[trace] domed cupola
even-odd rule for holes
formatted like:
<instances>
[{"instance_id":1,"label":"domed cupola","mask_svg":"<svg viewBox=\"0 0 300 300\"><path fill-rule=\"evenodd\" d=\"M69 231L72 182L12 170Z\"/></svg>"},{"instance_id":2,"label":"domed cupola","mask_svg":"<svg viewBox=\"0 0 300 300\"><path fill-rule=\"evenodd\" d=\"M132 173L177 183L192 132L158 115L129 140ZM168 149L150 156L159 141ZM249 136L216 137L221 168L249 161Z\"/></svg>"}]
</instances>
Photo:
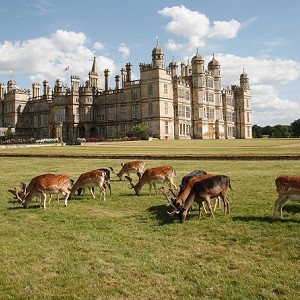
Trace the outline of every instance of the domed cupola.
<instances>
[{"instance_id":1,"label":"domed cupola","mask_svg":"<svg viewBox=\"0 0 300 300\"><path fill-rule=\"evenodd\" d=\"M196 55L192 58L191 62L192 64L195 63L199 63L203 61L203 59L199 53L198 54L198 49Z\"/></svg>"},{"instance_id":2,"label":"domed cupola","mask_svg":"<svg viewBox=\"0 0 300 300\"><path fill-rule=\"evenodd\" d=\"M156 47L153 48L152 53L152 63L153 67L158 67L163 68L164 66L164 52L161 47L160 48L158 41L158 37L157 39L157 43Z\"/></svg>"},{"instance_id":3,"label":"domed cupola","mask_svg":"<svg viewBox=\"0 0 300 300\"><path fill-rule=\"evenodd\" d=\"M162 49L158 44L157 46L153 48L152 52L152 56L160 55L164 55L164 51Z\"/></svg>"},{"instance_id":4,"label":"domed cupola","mask_svg":"<svg viewBox=\"0 0 300 300\"><path fill-rule=\"evenodd\" d=\"M249 80L247 73L246 74L243 68L243 72L240 76L240 86L244 89L246 89L244 90L250 89L250 85Z\"/></svg>"},{"instance_id":5,"label":"domed cupola","mask_svg":"<svg viewBox=\"0 0 300 300\"><path fill-rule=\"evenodd\" d=\"M215 59L214 54L212 59L208 64L208 68L211 69L218 67L220 67L220 63Z\"/></svg>"}]
</instances>

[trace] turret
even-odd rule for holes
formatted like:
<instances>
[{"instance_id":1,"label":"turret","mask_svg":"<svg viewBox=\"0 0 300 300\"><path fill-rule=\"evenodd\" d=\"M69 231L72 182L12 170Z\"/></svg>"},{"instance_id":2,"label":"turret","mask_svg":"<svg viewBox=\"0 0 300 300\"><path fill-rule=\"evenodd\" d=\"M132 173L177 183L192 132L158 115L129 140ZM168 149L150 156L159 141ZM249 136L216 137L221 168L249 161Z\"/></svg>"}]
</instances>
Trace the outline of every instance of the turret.
<instances>
[{"instance_id":1,"label":"turret","mask_svg":"<svg viewBox=\"0 0 300 300\"><path fill-rule=\"evenodd\" d=\"M155 68L164 68L164 53L162 49L159 45L157 39L157 45L152 51L152 66Z\"/></svg>"},{"instance_id":2,"label":"turret","mask_svg":"<svg viewBox=\"0 0 300 300\"><path fill-rule=\"evenodd\" d=\"M35 98L40 97L40 84L38 83L33 83L32 86L32 97Z\"/></svg>"},{"instance_id":3,"label":"turret","mask_svg":"<svg viewBox=\"0 0 300 300\"><path fill-rule=\"evenodd\" d=\"M88 75L89 75L89 78L90 86L96 88L101 89L101 84L98 72L97 64L96 59L96 57L94 57L92 68Z\"/></svg>"},{"instance_id":4,"label":"turret","mask_svg":"<svg viewBox=\"0 0 300 300\"><path fill-rule=\"evenodd\" d=\"M249 80L248 76L244 71L243 69L243 73L240 76L240 87L244 90L249 90L250 88Z\"/></svg>"},{"instance_id":5,"label":"turret","mask_svg":"<svg viewBox=\"0 0 300 300\"><path fill-rule=\"evenodd\" d=\"M212 60L208 63L208 72L209 70L212 74L214 78L214 89L217 90L221 90L221 82L220 63L216 60L214 56L213 56Z\"/></svg>"},{"instance_id":6,"label":"turret","mask_svg":"<svg viewBox=\"0 0 300 300\"><path fill-rule=\"evenodd\" d=\"M173 58L171 63L169 65L170 71L171 69L171 74L172 78L177 76L177 72L178 66L176 62L174 60L174 58Z\"/></svg>"}]
</instances>

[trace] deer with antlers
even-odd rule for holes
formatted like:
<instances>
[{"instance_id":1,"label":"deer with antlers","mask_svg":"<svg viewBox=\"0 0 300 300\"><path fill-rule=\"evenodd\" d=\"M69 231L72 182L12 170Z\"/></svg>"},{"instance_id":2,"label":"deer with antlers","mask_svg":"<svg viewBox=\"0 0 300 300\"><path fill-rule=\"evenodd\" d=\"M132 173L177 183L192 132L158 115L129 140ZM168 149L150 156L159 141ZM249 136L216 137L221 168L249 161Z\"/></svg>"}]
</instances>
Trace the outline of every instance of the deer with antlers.
<instances>
[{"instance_id":1,"label":"deer with antlers","mask_svg":"<svg viewBox=\"0 0 300 300\"><path fill-rule=\"evenodd\" d=\"M283 214L282 210L283 206L288 200L289 199L293 201L297 201L300 202L300 176L292 176L287 175L283 176L280 176L275 179L276 190L278 194L278 197L274 204L274 208L273 219L274 221L276 217L276 214L277 208L280 212L280 216L282 219L283 215Z\"/></svg>"},{"instance_id":2,"label":"deer with antlers","mask_svg":"<svg viewBox=\"0 0 300 300\"><path fill-rule=\"evenodd\" d=\"M182 224L185 220L187 215L193 203L196 202L199 204L199 219L201 216L201 208L204 201L206 203L213 218L215 218L211 205L210 200L212 198L219 197L223 200L224 206L224 215L229 214L230 212L229 205L229 201L227 197L227 193L229 188L231 189L230 178L224 175L216 175L209 174L200 176L190 179L186 188L176 199L171 199L168 195L164 189L160 189L163 194L165 194L170 205L172 205L174 209L170 214L177 215L179 218Z\"/></svg>"},{"instance_id":3,"label":"deer with antlers","mask_svg":"<svg viewBox=\"0 0 300 300\"><path fill-rule=\"evenodd\" d=\"M153 185L156 194L157 194L156 183L160 182L166 182L168 183L170 188L172 187L176 189L177 188L175 182L174 184L174 180L176 173L173 167L169 166L162 166L160 167L150 168L145 171L139 180L135 185L132 182L132 178L128 176L124 176L129 182L131 186L134 190L137 196L139 196L142 188L144 184L149 184L150 195L151 194L152 188Z\"/></svg>"},{"instance_id":4,"label":"deer with antlers","mask_svg":"<svg viewBox=\"0 0 300 300\"><path fill-rule=\"evenodd\" d=\"M83 189L83 197L85 197L85 188L89 188L91 194L94 200L95 198L95 194L92 188L95 187L99 187L100 193L100 199L101 201L103 195L103 200L105 200L105 183L107 179L107 174L104 170L100 170L99 169L91 171L83 173L82 173L72 187L70 193L69 197L71 198L78 189L81 188Z\"/></svg>"},{"instance_id":5,"label":"deer with antlers","mask_svg":"<svg viewBox=\"0 0 300 300\"><path fill-rule=\"evenodd\" d=\"M20 184L22 189L18 192L16 188L7 190L10 192L17 198L24 208L28 208L29 205L32 199L37 196L41 198L41 204L46 210L46 194L57 194L62 193L64 196L64 203L67 208L67 202L70 191L69 189L71 181L70 177L66 175L50 174L43 174L33 178L30 182L28 186L22 181Z\"/></svg>"},{"instance_id":6,"label":"deer with antlers","mask_svg":"<svg viewBox=\"0 0 300 300\"><path fill-rule=\"evenodd\" d=\"M125 174L130 177L130 173L138 174L137 175L139 178L140 179L143 173L144 168L145 166L145 162L143 161L139 161L133 161L121 164L122 168L121 169L118 173L114 172L113 168L111 166L110 169L111 171L118 176L120 180L122 180L122 176Z\"/></svg>"}]
</instances>

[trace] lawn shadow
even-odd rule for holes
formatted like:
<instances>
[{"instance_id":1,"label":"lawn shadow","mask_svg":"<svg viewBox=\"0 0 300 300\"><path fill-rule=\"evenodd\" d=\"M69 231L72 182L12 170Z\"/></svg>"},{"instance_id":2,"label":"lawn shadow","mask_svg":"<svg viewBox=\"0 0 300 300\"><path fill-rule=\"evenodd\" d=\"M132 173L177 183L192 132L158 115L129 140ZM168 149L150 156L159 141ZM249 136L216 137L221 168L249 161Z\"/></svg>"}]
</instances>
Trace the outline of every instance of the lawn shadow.
<instances>
[{"instance_id":1,"label":"lawn shadow","mask_svg":"<svg viewBox=\"0 0 300 300\"><path fill-rule=\"evenodd\" d=\"M273 216L236 216L231 218L234 221L253 222L257 222L272 223L278 222L285 223L291 222L296 223L300 223L300 220L293 219L289 218L286 218L282 219L277 217L275 221L273 220Z\"/></svg>"},{"instance_id":2,"label":"lawn shadow","mask_svg":"<svg viewBox=\"0 0 300 300\"><path fill-rule=\"evenodd\" d=\"M20 206L10 207L8 207L8 210L12 210L25 209L21 204ZM26 209L35 209L39 208L39 209L41 208L39 204L35 204L37 205L28 205L30 206Z\"/></svg>"},{"instance_id":3,"label":"lawn shadow","mask_svg":"<svg viewBox=\"0 0 300 300\"><path fill-rule=\"evenodd\" d=\"M151 214L155 216L157 221L158 221L159 225L165 225L174 223L174 221L178 220L176 217L169 215L168 212L170 209L165 205L155 205L157 206L152 206L147 209Z\"/></svg>"}]
</instances>

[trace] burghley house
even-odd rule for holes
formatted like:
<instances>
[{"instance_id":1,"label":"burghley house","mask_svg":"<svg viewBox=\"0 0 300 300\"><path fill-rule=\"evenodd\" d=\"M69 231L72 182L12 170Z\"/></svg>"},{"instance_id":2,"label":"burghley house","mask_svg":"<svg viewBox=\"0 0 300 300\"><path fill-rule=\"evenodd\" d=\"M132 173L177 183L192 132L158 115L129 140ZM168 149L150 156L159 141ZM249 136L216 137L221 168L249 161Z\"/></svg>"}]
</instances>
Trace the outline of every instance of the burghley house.
<instances>
[{"instance_id":1,"label":"burghley house","mask_svg":"<svg viewBox=\"0 0 300 300\"><path fill-rule=\"evenodd\" d=\"M95 57L86 82L82 84L78 76L70 75L70 86L63 84L57 79L51 89L46 80L41 83L32 83L32 89L20 89L12 78L6 84L0 83L0 126L14 129L16 137L28 138L33 137L37 139L48 138L56 138L68 141L75 138L100 137L109 139L123 136L135 126L146 126L151 137L161 139L252 139L252 115L249 79L244 71L240 76L239 85L221 88L221 66L214 56L207 66L198 51L188 64L179 63L173 60L166 66L164 59L164 50L157 44L152 51L152 63L139 63L140 79L132 80L132 66L129 62L121 69L120 73L114 76L114 87L109 86L109 69L104 69L104 84L100 80L96 58Z\"/></svg>"}]
</instances>

